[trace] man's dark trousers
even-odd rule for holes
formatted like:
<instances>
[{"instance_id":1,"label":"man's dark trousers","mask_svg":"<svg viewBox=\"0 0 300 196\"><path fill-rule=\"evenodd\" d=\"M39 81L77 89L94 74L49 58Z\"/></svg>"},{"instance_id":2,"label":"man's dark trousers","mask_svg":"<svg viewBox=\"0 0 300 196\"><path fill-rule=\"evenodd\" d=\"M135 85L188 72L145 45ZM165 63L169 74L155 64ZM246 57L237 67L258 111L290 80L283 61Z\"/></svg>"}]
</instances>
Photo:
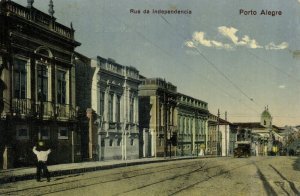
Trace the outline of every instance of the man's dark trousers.
<instances>
[{"instance_id":1,"label":"man's dark trousers","mask_svg":"<svg viewBox=\"0 0 300 196\"><path fill-rule=\"evenodd\" d=\"M46 177L49 182L50 180L50 174L47 167L46 162L40 161L37 163L37 171L36 173L37 177L37 181L40 181L41 177L41 170L43 170L43 173L45 177Z\"/></svg>"}]
</instances>

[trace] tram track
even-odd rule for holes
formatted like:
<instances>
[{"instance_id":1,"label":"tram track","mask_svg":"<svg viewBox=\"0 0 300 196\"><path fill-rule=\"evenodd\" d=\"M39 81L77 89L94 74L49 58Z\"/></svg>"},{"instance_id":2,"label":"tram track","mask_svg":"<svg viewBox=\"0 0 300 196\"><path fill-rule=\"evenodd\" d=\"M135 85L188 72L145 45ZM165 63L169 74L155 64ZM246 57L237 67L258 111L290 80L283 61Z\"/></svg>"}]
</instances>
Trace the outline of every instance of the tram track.
<instances>
[{"instance_id":1,"label":"tram track","mask_svg":"<svg viewBox=\"0 0 300 196\"><path fill-rule=\"evenodd\" d=\"M246 163L238 161L234 162L230 159L225 159L221 162L213 160L202 160L168 164L148 167L144 169L140 168L127 171L123 171L110 174L100 175L95 176L82 179L72 180L65 182L46 185L24 189L13 190L0 193L6 195L44 195L62 193L88 187L92 187L94 188L99 187L115 186L115 183L125 185L123 189L115 189L108 195L136 195L151 190L160 191L157 187L163 187L162 193L168 195L177 195L194 188L203 183L214 179L224 175L230 176L232 171L251 165L267 167L279 176L280 176L282 180L288 183L291 189L282 189L286 195L299 195L299 192L296 188L294 183L286 178L277 168L270 164L266 166L270 157L267 157L261 160L251 160L245 159ZM267 193L278 193L277 189L273 190L272 188L268 189L267 188L264 183L270 179L263 174L265 170L257 168L257 174L264 186ZM196 179L192 181L186 179ZM135 183L131 184L131 182L139 182ZM142 177L147 175L147 178Z\"/></svg>"},{"instance_id":2,"label":"tram track","mask_svg":"<svg viewBox=\"0 0 300 196\"><path fill-rule=\"evenodd\" d=\"M5 191L0 191L0 194L9 195L19 194L21 195L26 192L32 192L34 195L34 192L44 192L41 190L47 189L50 191L43 193L43 195L52 193L61 192L74 189L91 186L99 184L103 184L118 181L132 178L147 175L149 175L160 172L164 172L185 167L193 167L199 165L200 161L196 163L194 161L192 164L186 163L179 163L168 165L170 164L159 166L155 166L147 168L146 172L142 169L137 169L124 172L119 172L111 174L101 175L91 177L82 179L74 180L58 183L54 183L33 187L29 187L15 190ZM86 183L84 182L97 181L92 183ZM107 179L109 180L102 180Z\"/></svg>"},{"instance_id":3,"label":"tram track","mask_svg":"<svg viewBox=\"0 0 300 196\"><path fill-rule=\"evenodd\" d=\"M268 180L259 168L257 163L263 161L270 159L272 159L270 157L266 158L266 159L254 162L253 160L252 162L245 164L241 165L238 167L236 167L229 169L223 171L218 174L210 176L209 174L205 179L204 179L194 183L179 190L173 192L167 195L175 195L194 187L202 183L215 178L223 175L234 170L250 165L255 165L257 169L257 173L261 180L264 185L266 193L269 195L282 195L282 194L275 191L273 187L269 184ZM300 195L299 191L296 188L294 183L286 178L286 177L282 175L283 174L277 170L273 165L269 164L268 166L273 169L282 180L287 182L291 190L287 190L284 186L276 184L276 185L280 187L284 193L288 196L296 196Z\"/></svg>"},{"instance_id":4,"label":"tram track","mask_svg":"<svg viewBox=\"0 0 300 196\"><path fill-rule=\"evenodd\" d=\"M250 163L244 164L239 164L235 165L229 169L225 170L220 169L222 170L221 171L214 175L208 175L208 174L202 179L196 182L180 188L173 188L175 189L167 194L170 195L175 195L181 192L191 188L197 185L212 179L223 175L234 170L253 164L251 161ZM199 172L203 171L203 172L207 171L211 169L219 168L223 166L224 166L224 164L221 164L217 165L205 168L200 168L182 175L174 176L176 177L170 177L153 183L149 183L145 185L123 192L114 195L130 194L129 195L135 191L138 191L151 186L164 182L173 180L175 178L186 177L184 176L192 174L195 172Z\"/></svg>"}]
</instances>

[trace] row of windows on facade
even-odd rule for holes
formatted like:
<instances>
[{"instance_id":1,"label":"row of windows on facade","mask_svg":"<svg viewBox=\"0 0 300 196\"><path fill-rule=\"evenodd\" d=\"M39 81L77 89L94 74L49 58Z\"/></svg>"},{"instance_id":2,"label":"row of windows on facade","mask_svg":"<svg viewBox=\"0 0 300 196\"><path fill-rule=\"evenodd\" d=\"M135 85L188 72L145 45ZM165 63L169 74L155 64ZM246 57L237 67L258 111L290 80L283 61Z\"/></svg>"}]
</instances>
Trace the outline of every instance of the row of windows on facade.
<instances>
[{"instance_id":1,"label":"row of windows on facade","mask_svg":"<svg viewBox=\"0 0 300 196\"><path fill-rule=\"evenodd\" d=\"M194 126L193 126L195 120L196 126L195 124L195 130L199 130L200 133L204 134L205 132L206 122L204 121L191 119L185 118L180 118L179 123L179 127L181 131L182 129L182 132L187 133L185 134L190 133L191 133L193 129Z\"/></svg>"},{"instance_id":2,"label":"row of windows on facade","mask_svg":"<svg viewBox=\"0 0 300 196\"><path fill-rule=\"evenodd\" d=\"M121 146L122 142L122 138L117 138L119 139L109 139L109 145L110 147L117 146ZM130 145L133 146L134 144L134 139L132 138L130 138ZM105 145L105 141L103 138L101 141L101 146L104 147Z\"/></svg>"},{"instance_id":3,"label":"row of windows on facade","mask_svg":"<svg viewBox=\"0 0 300 196\"><path fill-rule=\"evenodd\" d=\"M108 119L111 122L116 121L114 122L120 122L121 104L121 96L119 95L117 95L115 101L114 98L114 94L112 93L110 93L108 97ZM129 109L129 122L134 122L134 102L135 104L134 98L130 98ZM104 112L105 102L105 92L101 91L100 94L100 115L103 116L105 111ZM114 113L115 115L115 121L114 119ZM115 104L115 109L114 107Z\"/></svg>"},{"instance_id":4,"label":"row of windows on facade","mask_svg":"<svg viewBox=\"0 0 300 196\"><path fill-rule=\"evenodd\" d=\"M14 98L21 99L26 99L27 97L27 84L28 78L27 70L30 69L26 66L28 65L27 61L18 59L15 59L14 62L13 82L14 90ZM48 76L49 74L47 65L39 64L38 63L37 70L37 82L38 96L37 94L38 101L48 101L48 88L49 80ZM67 84L66 75L67 75L66 71L61 70L57 70L56 75L56 87L57 85L56 91L57 103L60 104L66 104L66 88Z\"/></svg>"},{"instance_id":5,"label":"row of windows on facade","mask_svg":"<svg viewBox=\"0 0 300 196\"><path fill-rule=\"evenodd\" d=\"M161 125L164 126L166 122L165 117L166 119L165 112L167 113L168 124L170 125L173 125L174 123L174 112L175 108L174 107L170 107L167 111L165 111L165 105L161 104L160 105L160 111L159 109L160 121Z\"/></svg>"},{"instance_id":6,"label":"row of windows on facade","mask_svg":"<svg viewBox=\"0 0 300 196\"><path fill-rule=\"evenodd\" d=\"M19 128L21 129L17 129L16 138L19 140L26 140L30 139L29 132L30 131L26 128ZM49 140L50 138L50 130L46 129L43 129L38 132L39 136L39 139L45 140ZM58 139L60 139L65 140L69 138L68 135L68 130L63 128L62 128L58 130Z\"/></svg>"}]
</instances>

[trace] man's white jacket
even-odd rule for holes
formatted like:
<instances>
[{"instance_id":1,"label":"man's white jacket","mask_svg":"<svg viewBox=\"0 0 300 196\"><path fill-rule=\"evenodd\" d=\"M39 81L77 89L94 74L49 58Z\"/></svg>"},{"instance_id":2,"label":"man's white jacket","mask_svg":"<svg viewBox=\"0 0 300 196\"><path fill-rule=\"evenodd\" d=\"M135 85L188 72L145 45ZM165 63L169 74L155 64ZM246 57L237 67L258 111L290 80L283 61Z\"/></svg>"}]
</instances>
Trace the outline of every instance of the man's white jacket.
<instances>
[{"instance_id":1,"label":"man's white jacket","mask_svg":"<svg viewBox=\"0 0 300 196\"><path fill-rule=\"evenodd\" d=\"M50 149L46 151L38 151L36 150L36 146L34 146L33 149L34 154L36 154L38 161L41 161L46 162L48 158L48 156L51 151Z\"/></svg>"}]
</instances>

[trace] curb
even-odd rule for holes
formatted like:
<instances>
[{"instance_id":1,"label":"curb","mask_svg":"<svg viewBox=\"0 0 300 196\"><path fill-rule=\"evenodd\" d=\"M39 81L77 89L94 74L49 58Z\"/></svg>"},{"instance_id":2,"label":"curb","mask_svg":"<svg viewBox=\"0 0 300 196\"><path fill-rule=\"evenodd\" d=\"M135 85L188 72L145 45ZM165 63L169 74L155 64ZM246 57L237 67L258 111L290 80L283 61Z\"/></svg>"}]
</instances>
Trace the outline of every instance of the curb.
<instances>
[{"instance_id":1,"label":"curb","mask_svg":"<svg viewBox=\"0 0 300 196\"><path fill-rule=\"evenodd\" d=\"M123 163L119 163L108 165L96 166L81 168L68 169L51 171L50 172L51 177L64 176L64 175L77 174L102 170L106 170L111 169L124 167L138 165L156 163L166 162L183 160L194 159L211 158L213 157L209 157L206 156L202 157L185 157L166 159L162 159L145 161L127 162ZM0 178L0 184L2 184L20 181L31 180L36 178L36 174L34 173L27 173L27 174L12 176L7 176Z\"/></svg>"}]
</instances>

